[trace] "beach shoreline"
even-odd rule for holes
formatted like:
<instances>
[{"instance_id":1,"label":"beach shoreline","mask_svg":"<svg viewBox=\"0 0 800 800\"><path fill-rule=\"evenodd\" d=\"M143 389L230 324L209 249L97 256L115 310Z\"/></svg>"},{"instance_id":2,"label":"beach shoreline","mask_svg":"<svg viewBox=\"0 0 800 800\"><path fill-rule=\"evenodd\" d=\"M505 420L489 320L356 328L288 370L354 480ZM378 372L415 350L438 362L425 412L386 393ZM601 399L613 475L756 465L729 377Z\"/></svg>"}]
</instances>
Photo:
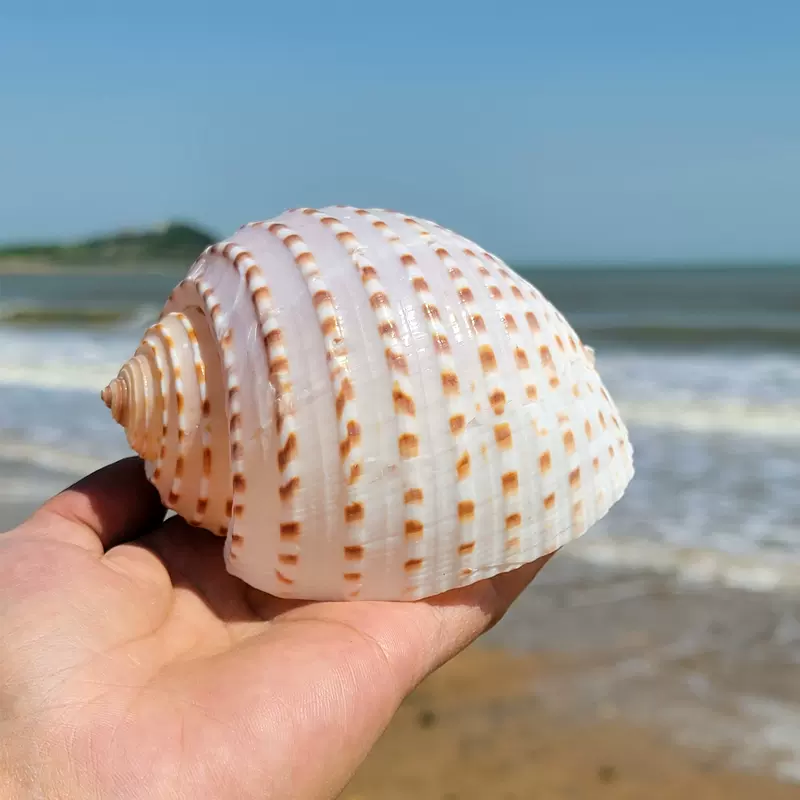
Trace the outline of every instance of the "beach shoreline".
<instances>
[{"instance_id":1,"label":"beach shoreline","mask_svg":"<svg viewBox=\"0 0 800 800\"><path fill-rule=\"evenodd\" d=\"M718 754L677 745L657 729L599 715L577 719L544 706L530 687L546 683L558 666L546 656L522 656L474 645L425 681L401 707L389 727L341 796L341 800L506 800L534 798L588 800L600 797L616 800L677 800L689 797L699 800L787 800L798 796L798 786L765 774L751 773L728 766Z\"/></svg>"},{"instance_id":2,"label":"beach shoreline","mask_svg":"<svg viewBox=\"0 0 800 800\"><path fill-rule=\"evenodd\" d=\"M800 593L755 591L711 585L684 585L674 576L627 568L598 567L561 552L555 556L498 626L420 686L408 700L342 796L343 800L414 798L418 800L492 798L679 798L778 799L800 796L800 689L796 677L800 640Z\"/></svg>"}]
</instances>

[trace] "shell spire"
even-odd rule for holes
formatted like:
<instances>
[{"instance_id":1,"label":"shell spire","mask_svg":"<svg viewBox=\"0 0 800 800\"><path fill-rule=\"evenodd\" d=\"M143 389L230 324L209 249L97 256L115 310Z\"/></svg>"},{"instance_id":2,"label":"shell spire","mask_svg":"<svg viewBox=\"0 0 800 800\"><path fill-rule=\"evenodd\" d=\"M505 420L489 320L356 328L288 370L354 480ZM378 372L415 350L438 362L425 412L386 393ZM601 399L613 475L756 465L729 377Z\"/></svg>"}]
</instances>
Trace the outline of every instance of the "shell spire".
<instances>
[{"instance_id":1,"label":"shell spire","mask_svg":"<svg viewBox=\"0 0 800 800\"><path fill-rule=\"evenodd\" d=\"M124 428L129 446L146 461L148 477L159 490L163 502L192 524L205 527L220 535L227 535L230 516L229 498L220 499L219 492L225 493L230 471L227 427L225 423L224 402L213 384L220 372L217 345L202 314L178 311L164 314L158 322L147 330L136 352L100 394L115 421ZM223 414L212 414L215 400Z\"/></svg>"},{"instance_id":2,"label":"shell spire","mask_svg":"<svg viewBox=\"0 0 800 800\"><path fill-rule=\"evenodd\" d=\"M112 412L112 416L116 422L124 425L124 420L127 413L128 398L127 383L120 377L111 381L101 392L101 398L107 407Z\"/></svg>"},{"instance_id":3,"label":"shell spire","mask_svg":"<svg viewBox=\"0 0 800 800\"><path fill-rule=\"evenodd\" d=\"M634 473L628 432L597 371L593 351L584 345L563 316L535 287L496 256L434 222L394 212L338 206L290 210L273 219L249 224L201 255L167 301L160 317L101 395L167 506L191 523L224 536L227 570L258 589L289 598L414 600L478 581L533 561L582 535L622 497Z\"/></svg>"}]
</instances>

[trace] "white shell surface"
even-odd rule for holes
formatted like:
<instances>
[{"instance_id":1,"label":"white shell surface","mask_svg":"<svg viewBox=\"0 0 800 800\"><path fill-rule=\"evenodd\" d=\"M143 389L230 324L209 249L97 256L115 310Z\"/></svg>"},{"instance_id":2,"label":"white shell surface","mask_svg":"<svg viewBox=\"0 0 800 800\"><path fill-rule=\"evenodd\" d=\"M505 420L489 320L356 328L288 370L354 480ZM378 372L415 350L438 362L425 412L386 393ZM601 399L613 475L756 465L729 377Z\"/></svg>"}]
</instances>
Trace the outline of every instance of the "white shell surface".
<instances>
[{"instance_id":1,"label":"white shell surface","mask_svg":"<svg viewBox=\"0 0 800 800\"><path fill-rule=\"evenodd\" d=\"M148 459L148 473L167 504L191 522L225 535L227 569L255 587L279 596L309 599L418 599L498 574L548 554L583 533L621 497L633 475L632 450L625 427L596 370L594 360L562 315L528 282L480 246L429 221L383 210L332 207L291 210L274 219L245 226L227 241L206 250L170 298L158 324L146 334L138 356L120 372L132 375L114 389L131 446Z\"/></svg>"}]
</instances>

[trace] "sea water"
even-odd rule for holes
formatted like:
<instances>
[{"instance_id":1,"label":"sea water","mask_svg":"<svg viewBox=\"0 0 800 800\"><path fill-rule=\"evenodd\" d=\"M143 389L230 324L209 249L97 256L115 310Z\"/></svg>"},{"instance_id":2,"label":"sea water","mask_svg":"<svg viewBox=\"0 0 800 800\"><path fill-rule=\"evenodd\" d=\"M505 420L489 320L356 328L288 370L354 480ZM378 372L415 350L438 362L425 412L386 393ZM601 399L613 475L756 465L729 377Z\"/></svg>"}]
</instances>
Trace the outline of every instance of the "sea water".
<instances>
[{"instance_id":1,"label":"sea water","mask_svg":"<svg viewBox=\"0 0 800 800\"><path fill-rule=\"evenodd\" d=\"M569 552L584 559L676 571L689 580L711 580L761 589L800 588L800 269L757 267L718 269L518 268L553 301L597 354L597 367L631 431L637 474L623 500ZM99 391L133 353L147 324L153 321L180 274L92 272L0 277L0 530L17 523L41 501L87 472L130 453L123 433L99 400Z\"/></svg>"}]
</instances>

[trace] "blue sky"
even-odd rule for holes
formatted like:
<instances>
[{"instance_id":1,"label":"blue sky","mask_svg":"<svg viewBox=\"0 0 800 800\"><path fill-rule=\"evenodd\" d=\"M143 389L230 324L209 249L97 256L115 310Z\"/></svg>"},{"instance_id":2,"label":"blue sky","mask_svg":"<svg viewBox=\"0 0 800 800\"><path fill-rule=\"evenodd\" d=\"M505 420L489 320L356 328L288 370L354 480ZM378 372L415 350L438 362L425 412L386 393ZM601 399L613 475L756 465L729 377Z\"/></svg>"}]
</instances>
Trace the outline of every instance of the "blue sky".
<instances>
[{"instance_id":1,"label":"blue sky","mask_svg":"<svg viewBox=\"0 0 800 800\"><path fill-rule=\"evenodd\" d=\"M504 2L268 2L43 2L0 2L0 241L69 237L176 218L200 222L223 236L248 220L267 218L290 206L344 203L385 206L427 216L461 231L509 259L534 261L800 258L800 3L727 0Z\"/></svg>"}]
</instances>

